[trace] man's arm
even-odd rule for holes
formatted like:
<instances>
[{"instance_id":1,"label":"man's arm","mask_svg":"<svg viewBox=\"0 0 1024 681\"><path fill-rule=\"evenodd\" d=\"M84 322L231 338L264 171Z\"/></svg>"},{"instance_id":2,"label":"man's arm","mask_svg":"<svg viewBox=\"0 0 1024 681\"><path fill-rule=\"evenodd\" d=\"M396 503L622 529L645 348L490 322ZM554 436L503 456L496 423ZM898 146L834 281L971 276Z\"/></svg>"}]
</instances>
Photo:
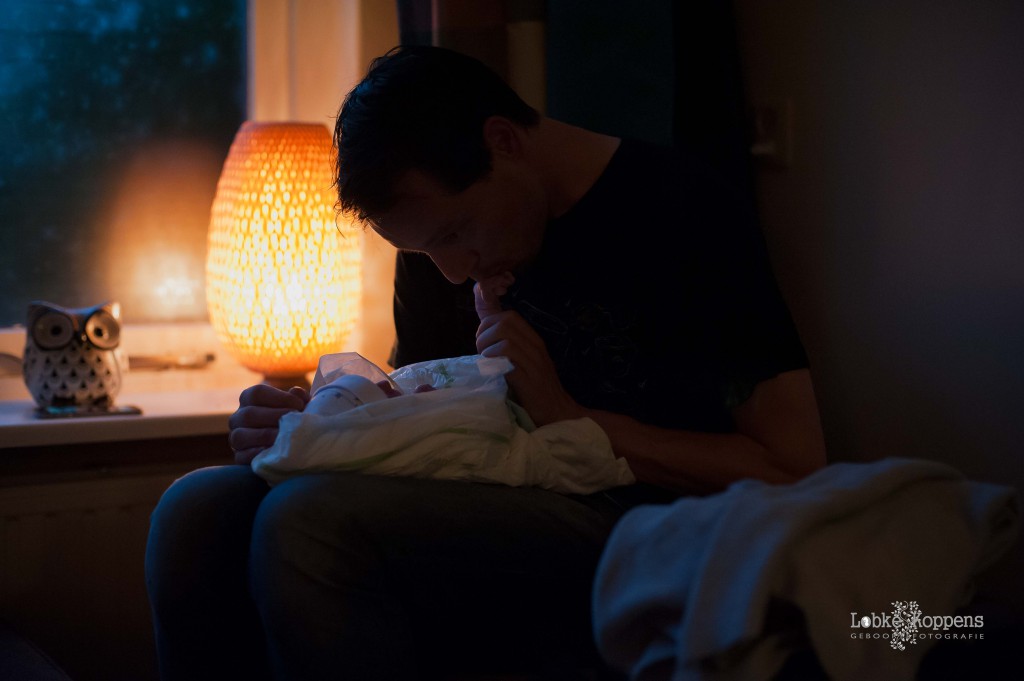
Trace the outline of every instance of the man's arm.
<instances>
[{"instance_id":1,"label":"man's arm","mask_svg":"<svg viewBox=\"0 0 1024 681\"><path fill-rule=\"evenodd\" d=\"M639 480L675 490L699 493L719 491L738 478L754 478L773 483L794 482L825 465L824 443L809 371L803 369L786 372L758 384L751 398L732 410L737 432L728 434L672 430L643 424L629 417L603 411L580 409L577 415L589 417L600 425L609 437L616 455L626 458L634 474Z\"/></svg>"},{"instance_id":2,"label":"man's arm","mask_svg":"<svg viewBox=\"0 0 1024 681\"><path fill-rule=\"evenodd\" d=\"M521 405L539 425L567 419L589 417L601 426L608 436L616 455L626 459L638 480L680 491L699 493L714 492L741 478L755 478L774 483L792 482L820 468L825 462L823 437L809 373L806 369L786 372L758 384L751 397L732 411L737 432L725 434L675 430L648 425L621 414L583 408L563 389L543 341L519 314L508 311L485 316L478 329L477 350L485 356L507 356L516 369L507 378Z\"/></svg>"}]
</instances>

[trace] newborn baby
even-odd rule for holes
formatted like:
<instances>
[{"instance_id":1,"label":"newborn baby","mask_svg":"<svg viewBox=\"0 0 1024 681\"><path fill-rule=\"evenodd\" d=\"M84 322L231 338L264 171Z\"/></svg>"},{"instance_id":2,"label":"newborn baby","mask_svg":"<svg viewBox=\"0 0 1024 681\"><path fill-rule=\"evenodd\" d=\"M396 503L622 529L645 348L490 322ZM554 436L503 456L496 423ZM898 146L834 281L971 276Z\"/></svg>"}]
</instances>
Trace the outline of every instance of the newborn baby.
<instances>
[{"instance_id":1,"label":"newborn baby","mask_svg":"<svg viewBox=\"0 0 1024 681\"><path fill-rule=\"evenodd\" d=\"M635 481L624 459L616 459L606 434L590 419L567 420L535 428L522 408L509 401L505 377L513 368L508 358L477 355L433 360L407 365L388 375L354 352L322 356L314 384L316 390L305 410L282 415L277 441L253 459L252 470L272 484L302 473L330 471L362 472L375 475L397 475L539 487L565 493L586 494ZM500 312L499 299L513 279L508 275L481 282L476 294L478 310L485 318Z\"/></svg>"}]
</instances>

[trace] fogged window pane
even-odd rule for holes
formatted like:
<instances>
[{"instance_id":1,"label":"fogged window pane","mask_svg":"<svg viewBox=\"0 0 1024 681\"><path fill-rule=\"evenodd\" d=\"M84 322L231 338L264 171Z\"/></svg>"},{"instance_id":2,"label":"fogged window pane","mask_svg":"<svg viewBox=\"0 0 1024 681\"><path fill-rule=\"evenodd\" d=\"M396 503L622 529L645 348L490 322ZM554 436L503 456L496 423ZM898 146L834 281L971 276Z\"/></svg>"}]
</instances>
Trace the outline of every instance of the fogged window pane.
<instances>
[{"instance_id":1,"label":"fogged window pane","mask_svg":"<svg viewBox=\"0 0 1024 681\"><path fill-rule=\"evenodd\" d=\"M69 306L83 306L111 299L122 301L125 322L202 319L206 317L203 276L209 210L222 162L245 113L245 0L0 0L0 326L23 323L27 302L38 298Z\"/></svg>"}]
</instances>

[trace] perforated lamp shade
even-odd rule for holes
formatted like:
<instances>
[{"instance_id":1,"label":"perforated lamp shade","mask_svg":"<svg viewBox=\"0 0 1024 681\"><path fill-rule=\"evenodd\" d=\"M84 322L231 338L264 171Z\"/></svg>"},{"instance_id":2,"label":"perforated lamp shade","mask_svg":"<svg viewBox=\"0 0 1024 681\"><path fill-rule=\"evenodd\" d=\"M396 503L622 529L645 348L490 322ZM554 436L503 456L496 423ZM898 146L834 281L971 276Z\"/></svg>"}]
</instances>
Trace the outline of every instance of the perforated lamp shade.
<instances>
[{"instance_id":1,"label":"perforated lamp shade","mask_svg":"<svg viewBox=\"0 0 1024 681\"><path fill-rule=\"evenodd\" d=\"M231 145L219 180L211 212L206 271L207 302L211 321L220 341L241 364L264 375L266 382L276 386L309 385L304 374L316 368L320 355L341 351L357 320L360 291L361 229L336 217L332 187L334 158L331 138L325 126L316 124L245 122Z\"/></svg>"}]
</instances>

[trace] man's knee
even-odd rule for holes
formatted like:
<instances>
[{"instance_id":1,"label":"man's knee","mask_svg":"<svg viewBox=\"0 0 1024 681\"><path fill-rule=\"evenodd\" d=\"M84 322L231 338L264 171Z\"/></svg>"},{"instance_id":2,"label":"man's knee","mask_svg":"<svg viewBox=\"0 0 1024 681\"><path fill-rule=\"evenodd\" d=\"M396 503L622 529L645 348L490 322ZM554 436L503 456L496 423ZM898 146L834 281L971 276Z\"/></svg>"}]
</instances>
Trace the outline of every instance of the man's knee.
<instances>
[{"instance_id":1,"label":"man's knee","mask_svg":"<svg viewBox=\"0 0 1024 681\"><path fill-rule=\"evenodd\" d=\"M239 549L248 545L253 515L268 488L265 482L256 476L247 467L225 466L196 470L175 481L163 494L152 514L147 548L146 569L150 575L171 571L180 572L186 564L194 564L199 570L203 561L216 559L226 551Z\"/></svg>"},{"instance_id":2,"label":"man's knee","mask_svg":"<svg viewBox=\"0 0 1024 681\"><path fill-rule=\"evenodd\" d=\"M296 476L276 485L262 502L256 515L253 529L250 559L254 577L271 578L279 571L297 571L305 575L326 579L343 564L349 572L372 568L373 558L367 548L373 543L371 536L380 529L374 527L376 499L364 492L368 482L367 476L338 474Z\"/></svg>"},{"instance_id":3,"label":"man's knee","mask_svg":"<svg viewBox=\"0 0 1024 681\"><path fill-rule=\"evenodd\" d=\"M191 472L175 481L163 494L151 517L151 528L179 535L194 530L206 537L220 528L227 529L245 520L244 516L249 515L250 523L253 511L267 491L268 486L247 467L237 466L225 466L199 469Z\"/></svg>"},{"instance_id":4,"label":"man's knee","mask_svg":"<svg viewBox=\"0 0 1024 681\"><path fill-rule=\"evenodd\" d=\"M377 540L385 530L375 523L374 506L385 501L366 493L367 486L374 486L368 476L336 474L298 476L276 485L261 504L253 526L249 560L250 593L263 619L269 637L285 647L295 644L294 631L302 631L307 645L314 640L323 644L358 620L366 627L372 618L383 617L377 606L386 596L386 571Z\"/></svg>"}]
</instances>

